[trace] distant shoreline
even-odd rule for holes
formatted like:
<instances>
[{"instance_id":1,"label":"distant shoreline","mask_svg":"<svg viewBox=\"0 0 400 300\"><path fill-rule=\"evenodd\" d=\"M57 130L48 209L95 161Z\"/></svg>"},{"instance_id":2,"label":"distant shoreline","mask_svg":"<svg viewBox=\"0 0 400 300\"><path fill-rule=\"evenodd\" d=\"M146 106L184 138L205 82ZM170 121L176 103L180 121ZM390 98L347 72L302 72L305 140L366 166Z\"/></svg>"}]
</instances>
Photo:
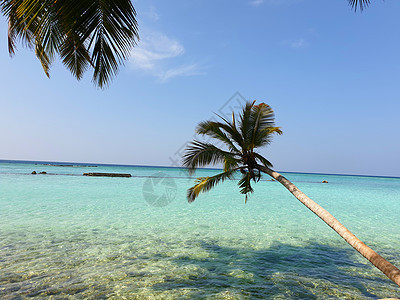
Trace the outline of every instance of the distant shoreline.
<instances>
[{"instance_id":1,"label":"distant shoreline","mask_svg":"<svg viewBox=\"0 0 400 300\"><path fill-rule=\"evenodd\" d=\"M92 163L70 162L44 161L19 160L10 160L0 159L0 163L8 163L31 164L38 164L50 166L69 167L96 167L100 166L121 167L128 167L151 168L178 169L184 169L183 167L165 166L143 165L114 164L108 163ZM286 171L278 170L279 172L284 173L292 174L319 175L324 175L347 176L370 177L383 178L387 178L400 179L400 176L371 175L355 174L324 173L302 172ZM200 168L198 169L211 170L221 170L221 168Z\"/></svg>"}]
</instances>

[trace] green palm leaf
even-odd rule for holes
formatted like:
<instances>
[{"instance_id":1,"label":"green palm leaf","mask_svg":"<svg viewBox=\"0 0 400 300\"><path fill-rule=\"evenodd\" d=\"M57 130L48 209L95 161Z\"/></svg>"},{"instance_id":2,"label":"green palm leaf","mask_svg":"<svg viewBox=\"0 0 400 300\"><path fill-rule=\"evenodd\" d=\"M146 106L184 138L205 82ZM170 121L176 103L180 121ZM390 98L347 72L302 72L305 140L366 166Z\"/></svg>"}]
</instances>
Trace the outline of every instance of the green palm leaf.
<instances>
[{"instance_id":1,"label":"green palm leaf","mask_svg":"<svg viewBox=\"0 0 400 300\"><path fill-rule=\"evenodd\" d=\"M250 118L251 114L252 107L254 106L255 101L251 102L247 102L241 113L240 118L240 120L239 129L242 136L243 142L242 148L243 150L248 149L251 143L252 131L252 123L250 122L254 121Z\"/></svg>"},{"instance_id":2,"label":"green palm leaf","mask_svg":"<svg viewBox=\"0 0 400 300\"><path fill-rule=\"evenodd\" d=\"M253 105L249 117L250 123L249 127L249 131L251 131L251 141L250 143L251 147L258 147L264 145L264 140L269 141L270 133L265 130L274 126L274 114L272 109L265 103L262 103L258 105Z\"/></svg>"},{"instance_id":3,"label":"green palm leaf","mask_svg":"<svg viewBox=\"0 0 400 300\"><path fill-rule=\"evenodd\" d=\"M273 134L277 134L280 135L283 133L280 127L270 126L272 127L268 127L261 130L260 129L258 133L255 137L253 141L254 148L256 148L268 145L272 142Z\"/></svg>"},{"instance_id":4,"label":"green palm leaf","mask_svg":"<svg viewBox=\"0 0 400 300\"><path fill-rule=\"evenodd\" d=\"M223 169L225 172L230 170L239 168L240 163L241 163L240 159L236 158L236 156L234 155L226 155L224 159L223 165Z\"/></svg>"},{"instance_id":5,"label":"green palm leaf","mask_svg":"<svg viewBox=\"0 0 400 300\"><path fill-rule=\"evenodd\" d=\"M189 202L193 202L201 192L205 192L210 190L217 184L226 180L227 179L233 179L234 174L237 170L234 169L229 171L218 174L214 176L208 177L201 177L196 180L196 184L192 187L188 189L187 195L188 199Z\"/></svg>"},{"instance_id":6,"label":"green palm leaf","mask_svg":"<svg viewBox=\"0 0 400 300\"><path fill-rule=\"evenodd\" d=\"M51 57L49 57L47 53L41 44L36 44L35 47L35 53L37 57L41 63L43 69L48 78L49 76L50 78L50 72L49 74L50 66L52 61Z\"/></svg>"},{"instance_id":7,"label":"green palm leaf","mask_svg":"<svg viewBox=\"0 0 400 300\"><path fill-rule=\"evenodd\" d=\"M239 147L243 147L243 137L238 130L238 128L236 127L234 114L232 114L232 123L223 117L217 114L217 116L225 123L218 122L217 121L215 125L219 126L221 129L225 131L230 139L232 139L232 142L237 144Z\"/></svg>"},{"instance_id":8,"label":"green palm leaf","mask_svg":"<svg viewBox=\"0 0 400 300\"><path fill-rule=\"evenodd\" d=\"M82 44L81 40L76 36L74 32L70 32L66 37L60 47L60 55L64 64L77 79L81 79L86 70L91 66L91 61L90 54L84 44Z\"/></svg>"},{"instance_id":9,"label":"green palm leaf","mask_svg":"<svg viewBox=\"0 0 400 300\"><path fill-rule=\"evenodd\" d=\"M240 193L245 194L245 203L247 203L248 195L248 194L253 192L254 191L252 187L251 186L251 182L252 176L251 172L245 172L245 173L239 181L238 184L240 188Z\"/></svg>"},{"instance_id":10,"label":"green palm leaf","mask_svg":"<svg viewBox=\"0 0 400 300\"><path fill-rule=\"evenodd\" d=\"M208 165L214 165L219 163L223 163L226 159L230 162L234 161L234 155L228 152L224 151L213 145L208 143L204 143L199 141L194 141L187 146L186 152L183 158L183 163L184 167L188 168L190 175L194 172L196 168Z\"/></svg>"},{"instance_id":11,"label":"green palm leaf","mask_svg":"<svg viewBox=\"0 0 400 300\"><path fill-rule=\"evenodd\" d=\"M9 14L9 50L10 54L15 54L15 40L18 38L25 40L26 44L27 44L35 49L35 54L41 63L45 73L49 78L49 72L51 64L54 60L57 45L62 37L60 33L57 14L56 2L48 0L44 1L34 0L24 0L20 1L7 1L10 9Z\"/></svg>"},{"instance_id":12,"label":"green palm leaf","mask_svg":"<svg viewBox=\"0 0 400 300\"><path fill-rule=\"evenodd\" d=\"M230 132L225 133L226 129L226 124L224 124L217 122L209 121L206 121L199 123L196 129L197 134L207 135L226 144L230 149L230 150L238 153L239 151L232 141L231 139L232 137L232 132L233 134L235 129L231 128ZM235 135L237 136L236 132Z\"/></svg>"},{"instance_id":13,"label":"green palm leaf","mask_svg":"<svg viewBox=\"0 0 400 300\"><path fill-rule=\"evenodd\" d=\"M254 157L258 160L265 166L271 168L273 167L272 163L261 155L257 153L254 153Z\"/></svg>"},{"instance_id":14,"label":"green palm leaf","mask_svg":"<svg viewBox=\"0 0 400 300\"><path fill-rule=\"evenodd\" d=\"M0 4L1 10L4 15L8 16L8 48L10 56L14 55L16 50L16 41L20 40L25 44L23 45L28 47L33 48L33 36L32 32L29 27L26 26L26 22L22 22L20 17L19 19L17 13L18 7L22 4L23 0L11 0L5 1L3 0Z\"/></svg>"}]
</instances>

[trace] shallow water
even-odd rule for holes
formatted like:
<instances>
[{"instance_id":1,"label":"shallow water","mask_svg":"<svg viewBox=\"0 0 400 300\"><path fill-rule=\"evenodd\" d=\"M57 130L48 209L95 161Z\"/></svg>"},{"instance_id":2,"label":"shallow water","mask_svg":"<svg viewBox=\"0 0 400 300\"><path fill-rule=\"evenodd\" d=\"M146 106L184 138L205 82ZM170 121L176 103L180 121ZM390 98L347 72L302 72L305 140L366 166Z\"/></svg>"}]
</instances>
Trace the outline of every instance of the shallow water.
<instances>
[{"instance_id":1,"label":"shallow water","mask_svg":"<svg viewBox=\"0 0 400 300\"><path fill-rule=\"evenodd\" d=\"M169 299L203 298L216 299L374 299L400 296L400 289L355 251L324 223L300 203L280 183L264 180L255 185L255 191L246 204L234 181L227 181L209 193L203 194L191 205L185 201L186 190L193 182L180 169L149 167L107 166L89 167L59 167L29 163L15 163L2 161L0 167L0 299L9 299L30 297L64 299L88 298ZM287 178L291 180L305 193L328 210L364 242L394 264L400 267L400 178L389 178L288 173ZM108 172L131 173L131 178L82 177L83 172ZM196 176L212 175L216 170L201 170ZM32 170L47 171L47 175L31 175ZM328 180L329 184L321 184L322 180Z\"/></svg>"}]
</instances>

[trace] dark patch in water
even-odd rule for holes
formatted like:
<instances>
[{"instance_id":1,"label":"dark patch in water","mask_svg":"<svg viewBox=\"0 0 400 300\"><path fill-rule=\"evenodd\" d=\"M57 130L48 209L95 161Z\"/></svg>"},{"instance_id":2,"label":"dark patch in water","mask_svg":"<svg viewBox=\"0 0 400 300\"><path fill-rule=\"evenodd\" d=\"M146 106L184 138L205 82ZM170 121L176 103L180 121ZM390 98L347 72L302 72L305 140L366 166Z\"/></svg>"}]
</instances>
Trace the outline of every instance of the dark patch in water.
<instances>
[{"instance_id":1,"label":"dark patch in water","mask_svg":"<svg viewBox=\"0 0 400 300\"><path fill-rule=\"evenodd\" d=\"M164 282L153 285L152 289L159 291L165 291L180 288L193 289L197 292L190 297L203 297L207 295L216 295L223 292L228 288L243 296L253 299L266 299L283 296L292 299L319 299L324 293L322 286L319 290L315 282L320 283L325 281L327 286L338 287L349 287L349 293L358 293L369 299L375 299L380 298L365 287L370 286L388 285L388 279L372 276L362 276L365 271L371 270L371 266L355 262L352 258L354 250L316 243L311 243L303 248L286 244L274 243L270 248L261 250L245 249L239 249L224 247L212 242L198 241L193 243L193 247L198 247L199 243L211 255L207 258L195 259L188 256L174 258L175 263L183 267L189 265L196 265L198 274L191 274L186 278L169 278ZM348 269L356 269L360 271L358 276ZM344 288L343 295L349 295Z\"/></svg>"}]
</instances>

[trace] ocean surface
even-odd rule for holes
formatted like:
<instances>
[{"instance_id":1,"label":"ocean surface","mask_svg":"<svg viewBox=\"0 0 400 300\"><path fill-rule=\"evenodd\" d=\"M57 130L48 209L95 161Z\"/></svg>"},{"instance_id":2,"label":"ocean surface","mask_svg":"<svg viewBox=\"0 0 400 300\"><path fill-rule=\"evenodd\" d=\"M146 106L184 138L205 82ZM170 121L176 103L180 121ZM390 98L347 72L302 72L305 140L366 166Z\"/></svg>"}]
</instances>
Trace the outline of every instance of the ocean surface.
<instances>
[{"instance_id":1,"label":"ocean surface","mask_svg":"<svg viewBox=\"0 0 400 300\"><path fill-rule=\"evenodd\" d=\"M210 192L199 196L193 204L187 204L186 191L194 182L184 171L174 168L94 165L54 166L47 163L0 161L0 299L48 298L55 299L327 299L371 299L400 297L400 289L354 250L329 227L314 215L277 182L267 181L267 176L254 186L255 190L246 205L235 181L226 181ZM400 178L282 173L311 198L328 210L364 242L396 266L400 268ZM132 174L132 178L82 177L85 172L111 172ZM217 170L199 170L195 176L213 175ZM32 175L32 171L48 173Z\"/></svg>"}]
</instances>

